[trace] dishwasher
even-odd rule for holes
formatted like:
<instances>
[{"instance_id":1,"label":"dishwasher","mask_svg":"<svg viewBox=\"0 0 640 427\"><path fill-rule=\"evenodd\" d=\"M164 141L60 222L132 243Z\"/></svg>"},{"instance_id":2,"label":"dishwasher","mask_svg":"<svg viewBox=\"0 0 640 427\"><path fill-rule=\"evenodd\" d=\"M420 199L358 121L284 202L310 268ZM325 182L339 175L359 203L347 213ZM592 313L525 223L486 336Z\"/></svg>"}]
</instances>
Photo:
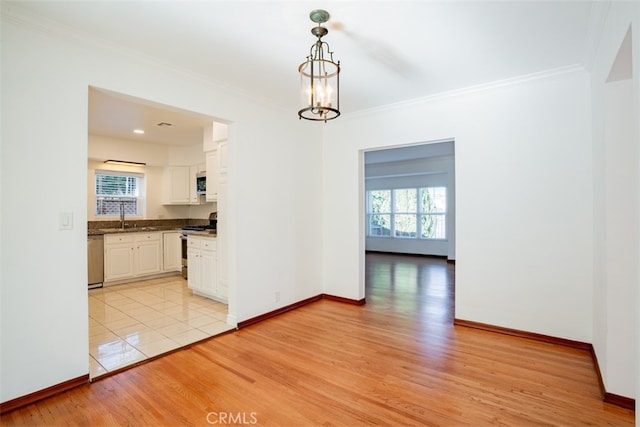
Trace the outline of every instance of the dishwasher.
<instances>
[{"instance_id":1,"label":"dishwasher","mask_svg":"<svg viewBox=\"0 0 640 427\"><path fill-rule=\"evenodd\" d=\"M87 237L88 249L88 289L98 288L103 286L104 274L104 235L91 235Z\"/></svg>"}]
</instances>

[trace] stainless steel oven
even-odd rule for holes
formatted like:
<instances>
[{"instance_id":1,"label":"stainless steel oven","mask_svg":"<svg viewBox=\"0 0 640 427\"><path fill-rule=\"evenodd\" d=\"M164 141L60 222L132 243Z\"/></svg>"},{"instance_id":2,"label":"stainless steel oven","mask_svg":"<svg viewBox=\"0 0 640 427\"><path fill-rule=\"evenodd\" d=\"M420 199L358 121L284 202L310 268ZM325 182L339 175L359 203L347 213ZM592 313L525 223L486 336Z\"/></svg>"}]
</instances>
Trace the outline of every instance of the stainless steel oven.
<instances>
[{"instance_id":1,"label":"stainless steel oven","mask_svg":"<svg viewBox=\"0 0 640 427\"><path fill-rule=\"evenodd\" d=\"M187 234L183 232L181 235L181 249L182 277L185 279L189 278L188 277L188 271L187 252L188 254L187 247Z\"/></svg>"}]
</instances>

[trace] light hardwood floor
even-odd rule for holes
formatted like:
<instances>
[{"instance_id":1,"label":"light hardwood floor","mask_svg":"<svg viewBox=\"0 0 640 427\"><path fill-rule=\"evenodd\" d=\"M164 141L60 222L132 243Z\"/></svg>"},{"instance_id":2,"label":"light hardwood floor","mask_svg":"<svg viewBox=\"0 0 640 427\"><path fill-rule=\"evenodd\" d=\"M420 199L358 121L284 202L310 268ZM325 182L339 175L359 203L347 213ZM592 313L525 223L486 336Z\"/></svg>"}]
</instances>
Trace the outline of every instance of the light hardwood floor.
<instances>
[{"instance_id":1,"label":"light hardwood floor","mask_svg":"<svg viewBox=\"0 0 640 427\"><path fill-rule=\"evenodd\" d=\"M586 351L452 325L454 284L453 266L437 258L367 255L367 305L357 306L323 300L232 333L223 335L115 375L12 412L2 418L3 425L254 425L288 426L429 425L508 425L519 426L556 425L563 426L594 425L633 426L634 412L601 402L595 370Z\"/></svg>"}]
</instances>

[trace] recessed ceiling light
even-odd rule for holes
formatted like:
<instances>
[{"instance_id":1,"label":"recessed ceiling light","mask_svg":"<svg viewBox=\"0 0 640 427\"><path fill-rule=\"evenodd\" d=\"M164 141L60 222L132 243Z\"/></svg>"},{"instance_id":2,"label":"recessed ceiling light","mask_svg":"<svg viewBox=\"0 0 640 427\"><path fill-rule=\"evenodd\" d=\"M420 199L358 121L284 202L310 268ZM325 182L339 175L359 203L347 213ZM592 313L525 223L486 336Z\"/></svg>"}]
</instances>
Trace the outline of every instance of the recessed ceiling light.
<instances>
[{"instance_id":1,"label":"recessed ceiling light","mask_svg":"<svg viewBox=\"0 0 640 427\"><path fill-rule=\"evenodd\" d=\"M133 132L137 134L144 134L145 132L144 130L140 129L135 129Z\"/></svg>"}]
</instances>

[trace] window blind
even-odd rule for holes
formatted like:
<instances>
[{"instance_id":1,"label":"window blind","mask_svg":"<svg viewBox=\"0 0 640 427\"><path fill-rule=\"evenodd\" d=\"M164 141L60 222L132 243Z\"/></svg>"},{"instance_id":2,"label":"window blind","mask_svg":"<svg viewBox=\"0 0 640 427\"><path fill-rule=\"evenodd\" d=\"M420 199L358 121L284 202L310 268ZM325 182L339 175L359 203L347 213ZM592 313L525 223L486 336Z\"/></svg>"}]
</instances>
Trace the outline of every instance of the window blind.
<instances>
[{"instance_id":1,"label":"window blind","mask_svg":"<svg viewBox=\"0 0 640 427\"><path fill-rule=\"evenodd\" d=\"M95 214L107 216L119 215L122 206L126 215L138 215L138 203L140 180L143 176L142 174L124 172L96 170L95 175Z\"/></svg>"}]
</instances>

